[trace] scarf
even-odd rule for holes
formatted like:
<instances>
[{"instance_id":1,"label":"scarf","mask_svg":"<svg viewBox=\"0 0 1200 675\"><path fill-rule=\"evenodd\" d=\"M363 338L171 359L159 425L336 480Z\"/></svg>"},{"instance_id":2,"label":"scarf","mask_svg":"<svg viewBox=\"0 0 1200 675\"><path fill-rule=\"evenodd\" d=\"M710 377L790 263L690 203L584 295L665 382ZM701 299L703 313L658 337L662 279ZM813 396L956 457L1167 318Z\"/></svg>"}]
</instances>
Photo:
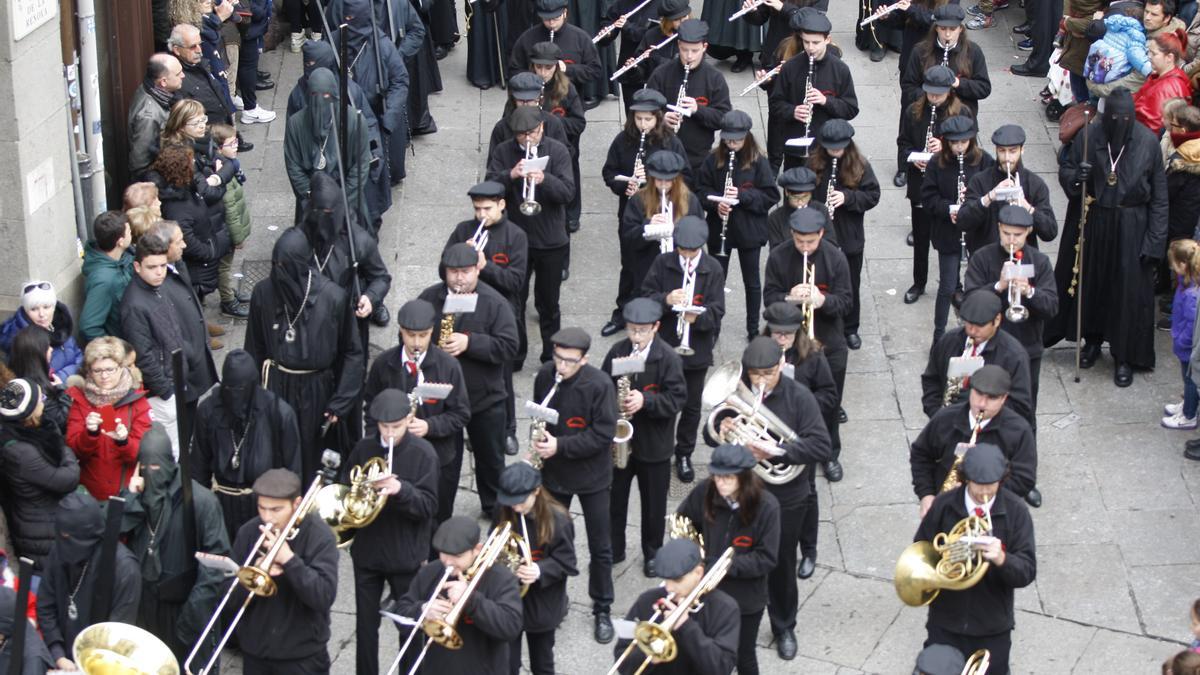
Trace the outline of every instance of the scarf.
<instances>
[{"instance_id":1,"label":"scarf","mask_svg":"<svg viewBox=\"0 0 1200 675\"><path fill-rule=\"evenodd\" d=\"M132 374L126 366L120 369L120 376L117 384L109 389L104 389L89 379L85 381L82 388L86 398L91 405L98 408L113 405L127 395L133 387L133 381Z\"/></svg>"},{"instance_id":2,"label":"scarf","mask_svg":"<svg viewBox=\"0 0 1200 675\"><path fill-rule=\"evenodd\" d=\"M150 97L163 108L169 110L174 98L173 94L159 87L152 81L147 78L143 83L143 88Z\"/></svg>"}]
</instances>

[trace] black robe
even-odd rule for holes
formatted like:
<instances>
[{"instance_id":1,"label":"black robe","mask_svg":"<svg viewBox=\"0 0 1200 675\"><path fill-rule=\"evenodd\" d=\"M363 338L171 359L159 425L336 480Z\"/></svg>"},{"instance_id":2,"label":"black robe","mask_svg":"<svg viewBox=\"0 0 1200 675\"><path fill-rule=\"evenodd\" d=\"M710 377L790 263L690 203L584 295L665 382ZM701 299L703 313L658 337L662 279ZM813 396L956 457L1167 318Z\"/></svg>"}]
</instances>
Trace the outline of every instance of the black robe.
<instances>
[{"instance_id":1,"label":"black robe","mask_svg":"<svg viewBox=\"0 0 1200 675\"><path fill-rule=\"evenodd\" d=\"M985 365L997 365L1010 373L1011 386L1007 405L1027 420L1032 427L1036 422L1033 411L1028 353L1017 338L1002 330L998 330L976 354L983 357ZM948 331L931 348L927 365L921 376L922 396L922 407L926 415L931 418L941 407L947 383L947 375L950 358L963 356L967 336L964 329L960 327ZM960 392L950 403L967 400L968 383L964 382Z\"/></svg>"},{"instance_id":2,"label":"black robe","mask_svg":"<svg viewBox=\"0 0 1200 675\"><path fill-rule=\"evenodd\" d=\"M310 124L307 118L312 108L306 107L287 120L286 125L284 153L285 168L296 199L296 216L303 212L307 204L312 175L317 171L325 171L341 184L338 168L340 153L336 129L331 128L327 139L313 138L309 132ZM351 107L347 124L349 166L344 169L347 197L350 208L360 214L365 222L373 222L368 204L368 185L371 181L372 163L373 159L367 123L363 116ZM325 169L317 169L317 160L311 148L321 147L324 139Z\"/></svg>"},{"instance_id":3,"label":"black robe","mask_svg":"<svg viewBox=\"0 0 1200 675\"><path fill-rule=\"evenodd\" d=\"M642 392L643 406L630 420L634 427L634 433L629 442L631 455L643 463L668 462L673 455L676 417L684 405L687 393L681 357L660 337L656 336L644 356L645 368L643 372L629 375L631 390ZM613 358L628 357L632 350L632 342L627 337L615 343L606 354L601 369L611 375ZM613 377L614 389L617 385L618 377Z\"/></svg>"},{"instance_id":4,"label":"black robe","mask_svg":"<svg viewBox=\"0 0 1200 675\"><path fill-rule=\"evenodd\" d=\"M909 459L914 492L918 498L937 495L956 460L955 452L958 444L969 444L972 435L970 403L964 401L941 409L935 413L910 447ZM1023 498L1036 485L1037 459L1036 441L1032 429L1023 417L1005 406L979 430L975 443L989 443L999 447L1009 463L1010 475L1002 482L1004 487Z\"/></svg>"},{"instance_id":5,"label":"black robe","mask_svg":"<svg viewBox=\"0 0 1200 675\"><path fill-rule=\"evenodd\" d=\"M92 623L89 619L93 614L93 604L101 566L102 546L98 544L91 553L86 566L70 566L58 559L56 551L52 549L43 569L36 602L38 626L52 659L72 658L72 647L79 632ZM115 574L109 582L113 583L107 620L132 624L136 622L142 587L142 578L137 557L123 544L118 543L116 549ZM78 613L78 619L71 619L68 613L69 599L74 590L74 600ZM85 571L86 574L80 583L80 574Z\"/></svg>"},{"instance_id":6,"label":"black robe","mask_svg":"<svg viewBox=\"0 0 1200 675\"><path fill-rule=\"evenodd\" d=\"M999 241L998 228L998 217L1000 209L1008 202L991 202L987 208L982 205L981 199L1008 176L1004 168L999 162L994 162L989 170L976 172L968 181L966 196L960 210L957 224L959 229L964 231L968 250L973 254L986 244L994 244ZM1051 204L1049 188L1042 178L1020 163L1014 172L1014 180L1019 180L1025 200L1034 207L1032 236L1027 238L1026 245L1037 249L1037 241L1051 242L1058 234L1058 223Z\"/></svg>"},{"instance_id":7,"label":"black robe","mask_svg":"<svg viewBox=\"0 0 1200 675\"><path fill-rule=\"evenodd\" d=\"M465 0L466 6L468 51L467 58L467 79L477 88L485 90L497 84L503 85L516 73L509 70L501 52L511 53L509 34L520 34L521 26L510 26L510 17L503 11L499 11L502 0ZM508 12L526 3L503 3L508 5ZM440 0L439 4L453 5L453 0Z\"/></svg>"},{"instance_id":8,"label":"black robe","mask_svg":"<svg viewBox=\"0 0 1200 675\"><path fill-rule=\"evenodd\" d=\"M723 591L716 589L704 596L702 607L690 615L688 621L673 632L678 648L678 657L670 662L649 665L641 672L662 675L729 675L736 665L741 619L737 602ZM655 612L657 602L666 596L666 590L659 585L640 594L625 616L626 621L636 622L650 619ZM618 672L627 675L638 670L647 657L635 647L631 654L622 664ZM631 643L629 639L620 639L613 648L613 655L619 657Z\"/></svg>"},{"instance_id":9,"label":"black robe","mask_svg":"<svg viewBox=\"0 0 1200 675\"><path fill-rule=\"evenodd\" d=\"M1010 305L1008 291L994 291L1004 264L1009 260L1009 253L997 244L990 244L975 252L971 257L963 282L965 294L981 287L991 289L1000 296L1006 317L1002 320L1001 329L1015 336L1028 352L1031 359L1040 357L1043 352L1043 330L1045 322L1053 318L1058 312L1059 299L1051 263L1047 255L1034 248L1026 246L1021 252L1022 258L1021 263L1034 265L1035 276L1028 280L1035 293L1032 297L1021 297L1021 304L1028 309L1029 315L1025 321L1014 323L1007 318L1007 311Z\"/></svg>"},{"instance_id":10,"label":"black robe","mask_svg":"<svg viewBox=\"0 0 1200 675\"><path fill-rule=\"evenodd\" d=\"M359 83L378 119L387 149L390 179L393 185L406 178L405 153L408 146L411 123L408 112L410 85L410 78L404 59L388 36L381 31L377 31L372 38L351 35L347 47L347 56L352 65L352 77ZM335 49L339 49L339 34L330 37ZM363 30L370 31L369 25Z\"/></svg>"},{"instance_id":11,"label":"black robe","mask_svg":"<svg viewBox=\"0 0 1200 675\"><path fill-rule=\"evenodd\" d=\"M729 88L725 78L712 62L705 61L689 71L685 95L696 99L697 109L690 117L684 117L677 135L687 150L687 158L694 173L698 170L705 157L712 149L716 132L720 130L722 117L732 109ZM678 100L684 74L684 70L679 58L661 64L649 77L646 86L659 92L673 105Z\"/></svg>"},{"instance_id":12,"label":"black robe","mask_svg":"<svg viewBox=\"0 0 1200 675\"><path fill-rule=\"evenodd\" d=\"M608 10L607 3L596 0L568 0L568 22L581 29L583 36L597 53L601 69L597 78L579 85L580 96L589 100L602 100L609 94L616 95L618 91L617 83L609 79L618 66L615 50L611 44L591 43L592 37L598 33L605 23L605 17ZM554 42L559 41L557 34Z\"/></svg>"}]
</instances>

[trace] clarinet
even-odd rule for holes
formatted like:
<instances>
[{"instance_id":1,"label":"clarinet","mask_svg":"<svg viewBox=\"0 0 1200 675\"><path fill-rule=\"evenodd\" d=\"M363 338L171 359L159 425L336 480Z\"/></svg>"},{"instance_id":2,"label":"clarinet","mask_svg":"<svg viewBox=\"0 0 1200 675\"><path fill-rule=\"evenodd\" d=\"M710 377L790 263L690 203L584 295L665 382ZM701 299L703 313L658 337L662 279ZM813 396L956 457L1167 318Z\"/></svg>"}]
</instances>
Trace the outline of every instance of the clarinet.
<instances>
[{"instance_id":1,"label":"clarinet","mask_svg":"<svg viewBox=\"0 0 1200 675\"><path fill-rule=\"evenodd\" d=\"M554 43L555 31L556 30L550 30L549 33L549 40L547 40L551 43Z\"/></svg>"},{"instance_id":2,"label":"clarinet","mask_svg":"<svg viewBox=\"0 0 1200 675\"><path fill-rule=\"evenodd\" d=\"M638 178L639 169L644 169L645 142L648 131L642 131L640 135L639 144L634 163L632 177Z\"/></svg>"},{"instance_id":3,"label":"clarinet","mask_svg":"<svg viewBox=\"0 0 1200 675\"><path fill-rule=\"evenodd\" d=\"M686 64L683 64L683 78L680 85L677 96L676 107L681 107L682 100L687 97L687 89L690 72L690 66Z\"/></svg>"},{"instance_id":4,"label":"clarinet","mask_svg":"<svg viewBox=\"0 0 1200 675\"><path fill-rule=\"evenodd\" d=\"M836 187L838 161L838 157L832 157L829 179L827 186L826 202L828 215L832 222L836 208L830 203L830 196Z\"/></svg>"},{"instance_id":5,"label":"clarinet","mask_svg":"<svg viewBox=\"0 0 1200 675\"><path fill-rule=\"evenodd\" d=\"M929 126L928 126L924 144L924 151L929 152L936 122L937 114L937 106L931 103L931 112ZM925 174L925 169L922 169L922 174Z\"/></svg>"},{"instance_id":6,"label":"clarinet","mask_svg":"<svg viewBox=\"0 0 1200 675\"><path fill-rule=\"evenodd\" d=\"M957 154L958 168L958 172L956 180L956 190L957 194L956 207L960 208L965 200L966 188L964 169L964 154ZM965 231L960 230L960 265L964 270L969 260L969 253L965 240Z\"/></svg>"},{"instance_id":7,"label":"clarinet","mask_svg":"<svg viewBox=\"0 0 1200 675\"><path fill-rule=\"evenodd\" d=\"M726 196L733 185L733 174L736 157L736 152L730 149L728 159L728 164L726 178L724 187ZM720 234L720 246L718 255L727 256L728 252L726 246L727 229L729 218L729 214L721 215L721 220L722 226Z\"/></svg>"},{"instance_id":8,"label":"clarinet","mask_svg":"<svg viewBox=\"0 0 1200 675\"><path fill-rule=\"evenodd\" d=\"M944 48L942 63L941 65L945 67L949 67L949 56L950 52L954 45L945 45Z\"/></svg>"},{"instance_id":9,"label":"clarinet","mask_svg":"<svg viewBox=\"0 0 1200 675\"><path fill-rule=\"evenodd\" d=\"M809 64L805 87L805 104L808 104L809 96L813 88L812 84L815 62L813 58L809 56ZM805 138L811 138L810 130L812 117L812 109L810 104L808 120L805 124Z\"/></svg>"}]
</instances>

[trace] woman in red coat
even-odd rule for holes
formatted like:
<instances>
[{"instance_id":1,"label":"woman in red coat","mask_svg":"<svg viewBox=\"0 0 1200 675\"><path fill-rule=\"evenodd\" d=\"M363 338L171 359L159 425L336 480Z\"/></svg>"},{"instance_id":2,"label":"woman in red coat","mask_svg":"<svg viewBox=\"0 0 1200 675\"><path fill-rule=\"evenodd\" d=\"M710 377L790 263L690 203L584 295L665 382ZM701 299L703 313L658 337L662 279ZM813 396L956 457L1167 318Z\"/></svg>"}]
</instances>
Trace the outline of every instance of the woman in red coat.
<instances>
[{"instance_id":1,"label":"woman in red coat","mask_svg":"<svg viewBox=\"0 0 1200 675\"><path fill-rule=\"evenodd\" d=\"M70 378L68 393L73 400L67 424L66 442L74 451L80 463L80 482L95 499L103 501L118 493L131 475L137 460L140 440L151 424L148 402L142 389L140 374L133 365L124 342L114 337L101 337L89 343L85 349L83 371L86 380L77 375Z\"/></svg>"},{"instance_id":2,"label":"woman in red coat","mask_svg":"<svg viewBox=\"0 0 1200 675\"><path fill-rule=\"evenodd\" d=\"M1184 59L1182 43L1174 33L1163 33L1150 40L1147 46L1150 63L1153 71L1142 86L1133 96L1137 120L1157 134L1161 134L1163 128L1162 111L1164 102L1177 97L1190 101L1192 93L1190 81L1180 66Z\"/></svg>"}]
</instances>

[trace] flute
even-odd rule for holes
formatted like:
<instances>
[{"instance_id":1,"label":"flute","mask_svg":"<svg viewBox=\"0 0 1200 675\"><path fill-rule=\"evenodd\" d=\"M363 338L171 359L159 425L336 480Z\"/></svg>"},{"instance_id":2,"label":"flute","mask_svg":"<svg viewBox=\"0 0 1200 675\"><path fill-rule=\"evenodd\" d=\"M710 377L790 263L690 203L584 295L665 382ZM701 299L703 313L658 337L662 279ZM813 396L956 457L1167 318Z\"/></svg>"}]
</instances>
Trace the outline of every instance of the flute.
<instances>
[{"instance_id":1,"label":"flute","mask_svg":"<svg viewBox=\"0 0 1200 675\"><path fill-rule=\"evenodd\" d=\"M649 47L641 54L633 59L631 62L614 72L609 81L614 81L646 59L655 51L665 46L670 43L678 37L678 33L674 33L662 41Z\"/></svg>"},{"instance_id":2,"label":"flute","mask_svg":"<svg viewBox=\"0 0 1200 675\"><path fill-rule=\"evenodd\" d=\"M602 28L592 40L594 44L600 41L617 29L615 21L614 23ZM653 0L645 0L626 13L621 15L620 19L628 20L634 16L639 11L648 5Z\"/></svg>"},{"instance_id":3,"label":"flute","mask_svg":"<svg viewBox=\"0 0 1200 675\"><path fill-rule=\"evenodd\" d=\"M779 74L783 66L782 62L770 70L765 73L762 78L756 80L740 92L739 96L744 96L757 87L770 80Z\"/></svg>"},{"instance_id":4,"label":"flute","mask_svg":"<svg viewBox=\"0 0 1200 675\"><path fill-rule=\"evenodd\" d=\"M731 15L728 19L729 23L755 10L760 6L765 3L765 0L753 0L752 4L748 7L743 8Z\"/></svg>"},{"instance_id":5,"label":"flute","mask_svg":"<svg viewBox=\"0 0 1200 675\"><path fill-rule=\"evenodd\" d=\"M895 3L887 6L880 12L878 12L860 22L859 27L865 27L876 20L885 16L898 8L899 3Z\"/></svg>"}]
</instances>

